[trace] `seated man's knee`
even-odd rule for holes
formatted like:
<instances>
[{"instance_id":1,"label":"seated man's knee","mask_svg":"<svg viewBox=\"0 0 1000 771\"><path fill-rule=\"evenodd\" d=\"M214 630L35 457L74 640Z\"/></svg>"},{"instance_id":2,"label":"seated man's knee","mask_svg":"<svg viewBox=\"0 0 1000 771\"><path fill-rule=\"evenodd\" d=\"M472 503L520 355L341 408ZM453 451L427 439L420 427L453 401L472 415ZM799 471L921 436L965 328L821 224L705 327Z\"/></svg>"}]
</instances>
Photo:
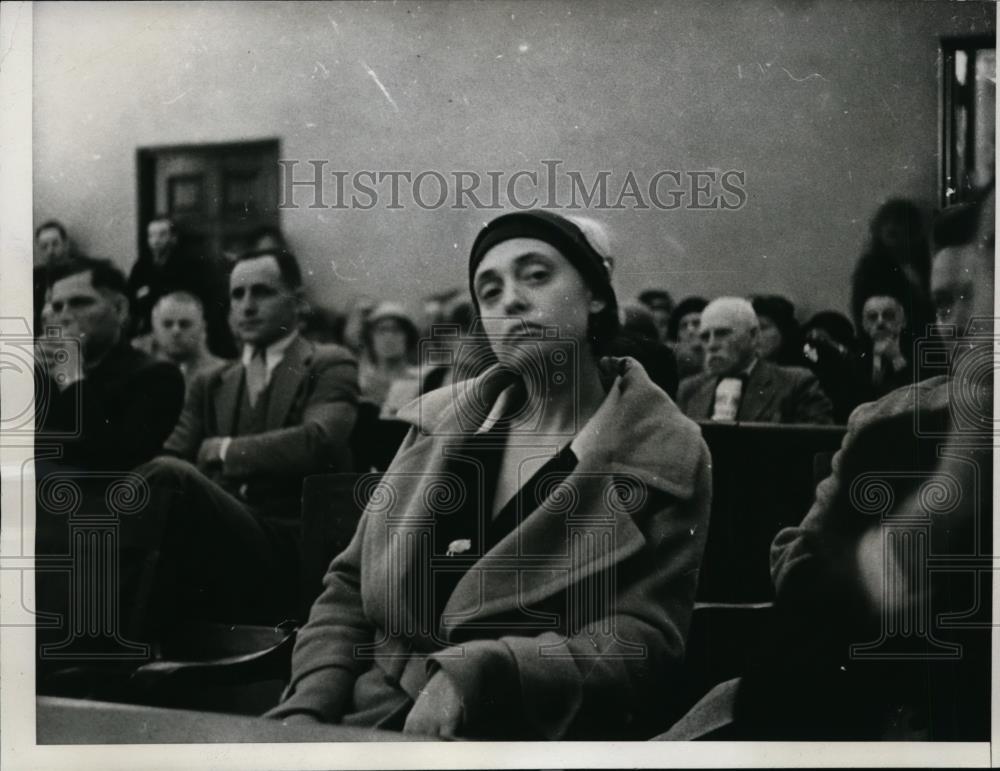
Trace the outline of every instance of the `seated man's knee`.
<instances>
[{"instance_id":1,"label":"seated man's knee","mask_svg":"<svg viewBox=\"0 0 1000 771\"><path fill-rule=\"evenodd\" d=\"M136 471L152 485L161 484L180 483L192 477L201 475L197 468L187 461L179 458L164 455L155 458L139 467Z\"/></svg>"}]
</instances>

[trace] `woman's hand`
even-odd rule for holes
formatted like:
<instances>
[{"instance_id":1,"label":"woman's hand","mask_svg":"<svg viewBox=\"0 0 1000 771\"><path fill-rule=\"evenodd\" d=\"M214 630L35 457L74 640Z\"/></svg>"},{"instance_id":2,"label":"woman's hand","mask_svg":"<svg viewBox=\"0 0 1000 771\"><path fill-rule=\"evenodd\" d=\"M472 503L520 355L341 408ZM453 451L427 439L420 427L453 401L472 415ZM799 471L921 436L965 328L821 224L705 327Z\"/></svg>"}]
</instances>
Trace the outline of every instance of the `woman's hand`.
<instances>
[{"instance_id":1,"label":"woman's hand","mask_svg":"<svg viewBox=\"0 0 1000 771\"><path fill-rule=\"evenodd\" d=\"M452 679L442 670L438 670L431 678L425 687L407 717L404 728L404 733L437 736L448 738L455 737L461 724L462 716L462 700L459 692Z\"/></svg>"}]
</instances>

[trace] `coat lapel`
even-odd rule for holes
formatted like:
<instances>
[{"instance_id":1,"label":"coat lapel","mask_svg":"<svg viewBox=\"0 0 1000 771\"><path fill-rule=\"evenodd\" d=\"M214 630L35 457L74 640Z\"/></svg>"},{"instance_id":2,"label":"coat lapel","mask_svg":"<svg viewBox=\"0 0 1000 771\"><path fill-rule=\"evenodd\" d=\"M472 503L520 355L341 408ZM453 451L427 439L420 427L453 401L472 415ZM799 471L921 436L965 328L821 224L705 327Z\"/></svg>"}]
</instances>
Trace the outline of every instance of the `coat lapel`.
<instances>
[{"instance_id":1,"label":"coat lapel","mask_svg":"<svg viewBox=\"0 0 1000 771\"><path fill-rule=\"evenodd\" d=\"M718 381L717 377L703 373L692 377L690 390L684 389L682 402L685 414L695 421L706 420L710 419L714 410L714 393Z\"/></svg>"},{"instance_id":2,"label":"coat lapel","mask_svg":"<svg viewBox=\"0 0 1000 771\"><path fill-rule=\"evenodd\" d=\"M706 376L704 381L692 396L688 413L694 420L706 420L711 419L714 409L715 390L718 382L718 378L714 376Z\"/></svg>"},{"instance_id":3,"label":"coat lapel","mask_svg":"<svg viewBox=\"0 0 1000 771\"><path fill-rule=\"evenodd\" d=\"M680 498L689 498L693 493L694 468L700 457L700 433L662 391L653 386L639 364L629 359L615 361L622 374L615 379L603 404L582 429L572 445L579 462L563 483L568 489L555 485L541 506L527 516L461 578L443 610L442 625L445 635L462 626L492 615L524 609L579 584L588 577L606 571L638 552L646 542L634 519L652 489ZM570 499L578 504L568 510L563 502ZM665 435L672 439L667 447L661 443Z\"/></svg>"},{"instance_id":4,"label":"coat lapel","mask_svg":"<svg viewBox=\"0 0 1000 771\"><path fill-rule=\"evenodd\" d=\"M240 361L236 361L221 372L219 384L215 394L214 404L217 423L216 427L221 435L230 436L235 435L237 427L236 422L237 409L244 369Z\"/></svg>"},{"instance_id":5,"label":"coat lapel","mask_svg":"<svg viewBox=\"0 0 1000 771\"><path fill-rule=\"evenodd\" d=\"M772 386L773 373L769 365L763 359L758 361L747 381L744 395L739 406L738 421L763 421L767 423L771 405L777 396Z\"/></svg>"},{"instance_id":6,"label":"coat lapel","mask_svg":"<svg viewBox=\"0 0 1000 771\"><path fill-rule=\"evenodd\" d=\"M615 478L612 474L584 466L571 471L563 483L573 493L561 490L569 498L585 502L568 515L562 508L557 486L547 499L464 574L447 602L442 615L442 626L446 636L457 627L491 616L513 611L524 611L548 597L564 592L593 575L610 569L642 548L646 540L622 505L604 505Z\"/></svg>"},{"instance_id":7,"label":"coat lapel","mask_svg":"<svg viewBox=\"0 0 1000 771\"><path fill-rule=\"evenodd\" d=\"M273 373L269 387L266 427L270 430L284 427L291 407L312 361L314 350L312 345L298 336L290 345Z\"/></svg>"}]
</instances>

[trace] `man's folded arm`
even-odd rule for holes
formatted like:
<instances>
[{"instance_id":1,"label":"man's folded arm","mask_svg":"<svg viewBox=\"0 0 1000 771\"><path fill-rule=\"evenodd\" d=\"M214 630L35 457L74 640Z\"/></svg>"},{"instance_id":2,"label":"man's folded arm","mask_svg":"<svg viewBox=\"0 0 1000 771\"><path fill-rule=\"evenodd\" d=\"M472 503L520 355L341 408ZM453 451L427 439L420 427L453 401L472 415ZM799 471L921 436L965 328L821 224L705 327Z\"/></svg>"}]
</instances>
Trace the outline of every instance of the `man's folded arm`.
<instances>
[{"instance_id":1,"label":"man's folded arm","mask_svg":"<svg viewBox=\"0 0 1000 771\"><path fill-rule=\"evenodd\" d=\"M353 361L340 360L326 365L315 375L315 383L304 410L302 424L251 435L232 438L225 455L222 473L231 477L245 477L257 473L307 473L332 467L346 469L350 466L350 439L356 417L356 407L358 395L357 368Z\"/></svg>"}]
</instances>

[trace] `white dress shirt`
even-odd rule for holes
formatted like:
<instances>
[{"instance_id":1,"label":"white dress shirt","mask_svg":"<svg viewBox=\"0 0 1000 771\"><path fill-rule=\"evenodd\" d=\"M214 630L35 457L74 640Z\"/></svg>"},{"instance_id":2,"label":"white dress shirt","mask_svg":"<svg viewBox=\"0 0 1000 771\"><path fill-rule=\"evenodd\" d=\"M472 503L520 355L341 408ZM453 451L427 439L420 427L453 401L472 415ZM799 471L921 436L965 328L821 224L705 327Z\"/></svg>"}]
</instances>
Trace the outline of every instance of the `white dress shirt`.
<instances>
[{"instance_id":1,"label":"white dress shirt","mask_svg":"<svg viewBox=\"0 0 1000 771\"><path fill-rule=\"evenodd\" d=\"M265 348L264 357L266 374L265 387L269 386L274 371L284 358L285 354L292 343L298 336L298 330L293 330L290 334L278 340ZM256 347L250 344L245 344L242 351L241 361L245 369L249 366L254 354ZM220 461L225 462L226 453L233 437L224 437L219 448Z\"/></svg>"}]
</instances>

